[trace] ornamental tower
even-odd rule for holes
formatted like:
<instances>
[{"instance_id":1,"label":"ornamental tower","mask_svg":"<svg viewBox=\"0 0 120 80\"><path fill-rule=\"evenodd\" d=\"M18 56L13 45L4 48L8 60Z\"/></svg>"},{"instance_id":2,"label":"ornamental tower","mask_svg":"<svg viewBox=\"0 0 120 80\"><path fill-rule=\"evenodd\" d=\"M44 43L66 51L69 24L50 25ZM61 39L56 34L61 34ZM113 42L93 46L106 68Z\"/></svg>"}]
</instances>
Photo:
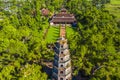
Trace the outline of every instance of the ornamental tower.
<instances>
[{"instance_id":1,"label":"ornamental tower","mask_svg":"<svg viewBox=\"0 0 120 80\"><path fill-rule=\"evenodd\" d=\"M60 38L55 44L55 49L54 47L55 52L53 66L52 80L72 80L72 74L71 65L71 61L70 54L67 42L67 39L65 37L65 26L62 25L60 28Z\"/></svg>"}]
</instances>

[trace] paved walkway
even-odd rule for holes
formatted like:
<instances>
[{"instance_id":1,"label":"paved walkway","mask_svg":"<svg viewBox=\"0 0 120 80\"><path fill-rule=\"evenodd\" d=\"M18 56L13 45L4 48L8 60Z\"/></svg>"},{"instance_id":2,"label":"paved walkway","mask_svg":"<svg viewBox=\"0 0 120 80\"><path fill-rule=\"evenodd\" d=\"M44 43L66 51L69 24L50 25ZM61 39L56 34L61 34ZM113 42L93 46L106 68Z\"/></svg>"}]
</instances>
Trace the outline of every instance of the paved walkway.
<instances>
[{"instance_id":1,"label":"paved walkway","mask_svg":"<svg viewBox=\"0 0 120 80\"><path fill-rule=\"evenodd\" d=\"M60 38L64 37L64 39L66 34L65 27L66 26L61 26L60 29Z\"/></svg>"}]
</instances>

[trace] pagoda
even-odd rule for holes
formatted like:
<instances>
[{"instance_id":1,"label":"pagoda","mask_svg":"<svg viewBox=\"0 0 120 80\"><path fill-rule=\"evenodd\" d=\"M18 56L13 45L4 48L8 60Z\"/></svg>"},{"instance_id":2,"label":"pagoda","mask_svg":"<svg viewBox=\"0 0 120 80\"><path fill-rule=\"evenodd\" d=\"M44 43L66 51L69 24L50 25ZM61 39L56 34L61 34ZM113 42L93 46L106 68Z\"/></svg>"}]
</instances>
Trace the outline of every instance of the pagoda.
<instances>
[{"instance_id":1,"label":"pagoda","mask_svg":"<svg viewBox=\"0 0 120 80\"><path fill-rule=\"evenodd\" d=\"M67 39L65 37L65 28L66 27L62 26L60 28L60 38L55 44L55 49L54 47L55 52L53 65L53 69L52 80L72 80L72 74L71 65L71 61L70 54L67 42Z\"/></svg>"}]
</instances>

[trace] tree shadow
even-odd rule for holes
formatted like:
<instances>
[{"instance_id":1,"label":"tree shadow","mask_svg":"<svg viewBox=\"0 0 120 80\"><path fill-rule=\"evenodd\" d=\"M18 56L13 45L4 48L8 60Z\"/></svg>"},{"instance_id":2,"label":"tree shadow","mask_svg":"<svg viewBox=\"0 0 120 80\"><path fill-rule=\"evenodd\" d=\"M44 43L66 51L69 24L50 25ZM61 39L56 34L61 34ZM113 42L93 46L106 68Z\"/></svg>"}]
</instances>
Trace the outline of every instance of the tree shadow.
<instances>
[{"instance_id":1,"label":"tree shadow","mask_svg":"<svg viewBox=\"0 0 120 80\"><path fill-rule=\"evenodd\" d=\"M52 62L45 62L46 65L42 65L42 71L46 73L48 75L48 79L50 79L52 75L52 69L53 67Z\"/></svg>"}]
</instances>

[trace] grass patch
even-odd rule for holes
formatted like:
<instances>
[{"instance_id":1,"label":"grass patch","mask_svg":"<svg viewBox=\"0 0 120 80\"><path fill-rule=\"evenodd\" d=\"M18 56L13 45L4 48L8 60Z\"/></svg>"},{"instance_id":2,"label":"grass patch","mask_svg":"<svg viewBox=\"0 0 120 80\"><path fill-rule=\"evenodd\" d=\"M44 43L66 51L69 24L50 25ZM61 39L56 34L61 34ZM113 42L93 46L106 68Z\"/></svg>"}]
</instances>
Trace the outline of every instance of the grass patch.
<instances>
[{"instance_id":1,"label":"grass patch","mask_svg":"<svg viewBox=\"0 0 120 80\"><path fill-rule=\"evenodd\" d=\"M68 26L66 28L66 35L68 39L73 35L74 35L75 31L74 29L76 29Z\"/></svg>"},{"instance_id":2,"label":"grass patch","mask_svg":"<svg viewBox=\"0 0 120 80\"><path fill-rule=\"evenodd\" d=\"M46 39L45 39L47 43L51 43L56 42L59 37L59 31L60 33L59 28L59 27L50 26L50 29L49 27L48 32L46 36Z\"/></svg>"},{"instance_id":3,"label":"grass patch","mask_svg":"<svg viewBox=\"0 0 120 80\"><path fill-rule=\"evenodd\" d=\"M119 20L120 18L120 4L115 4L117 5L113 4L106 4L105 6L108 11L112 14L116 16L116 19Z\"/></svg>"},{"instance_id":4,"label":"grass patch","mask_svg":"<svg viewBox=\"0 0 120 80\"><path fill-rule=\"evenodd\" d=\"M110 3L111 4L106 4L105 6L108 11L115 16L116 16L116 19L119 20L120 20L120 0L111 0Z\"/></svg>"},{"instance_id":5,"label":"grass patch","mask_svg":"<svg viewBox=\"0 0 120 80\"><path fill-rule=\"evenodd\" d=\"M60 29L57 25L57 27L51 26L48 30L48 32L46 36L45 41L48 43L52 43L56 42L60 35ZM75 31L74 28L67 26L66 29L66 36L68 40L73 34L74 36Z\"/></svg>"},{"instance_id":6,"label":"grass patch","mask_svg":"<svg viewBox=\"0 0 120 80\"><path fill-rule=\"evenodd\" d=\"M120 0L111 0L111 4L120 4Z\"/></svg>"}]
</instances>

